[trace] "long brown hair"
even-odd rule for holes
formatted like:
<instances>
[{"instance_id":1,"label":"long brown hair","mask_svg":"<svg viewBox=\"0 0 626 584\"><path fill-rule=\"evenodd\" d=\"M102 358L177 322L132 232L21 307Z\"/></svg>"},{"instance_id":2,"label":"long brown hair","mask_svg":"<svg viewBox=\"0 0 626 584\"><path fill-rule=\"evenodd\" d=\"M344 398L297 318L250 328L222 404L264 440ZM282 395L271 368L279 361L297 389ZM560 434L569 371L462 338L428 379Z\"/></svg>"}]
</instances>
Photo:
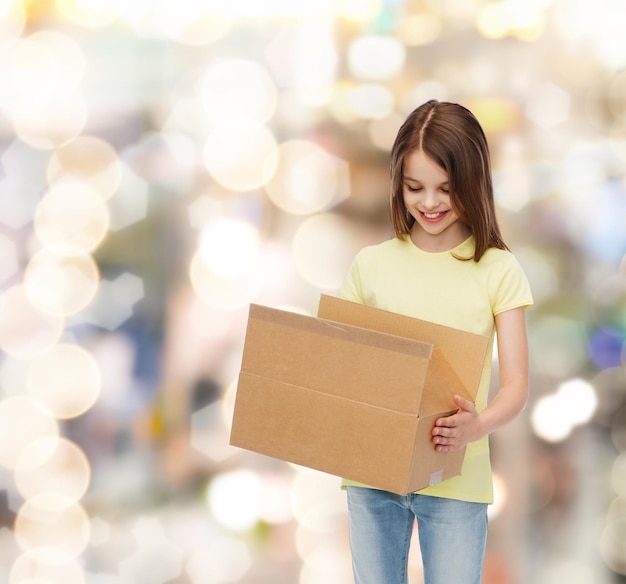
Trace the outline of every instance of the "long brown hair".
<instances>
[{"instance_id":1,"label":"long brown hair","mask_svg":"<svg viewBox=\"0 0 626 584\"><path fill-rule=\"evenodd\" d=\"M421 150L448 173L451 203L460 220L467 224L475 240L475 250L473 258L458 258L479 260L488 248L508 249L502 238L496 218L489 150L486 138L481 125L471 111L460 104L431 100L416 108L407 118L399 130L392 148L390 165L391 187L391 218L396 237L405 238L416 220L407 212L403 195L403 167L406 156L415 150Z\"/></svg>"}]
</instances>

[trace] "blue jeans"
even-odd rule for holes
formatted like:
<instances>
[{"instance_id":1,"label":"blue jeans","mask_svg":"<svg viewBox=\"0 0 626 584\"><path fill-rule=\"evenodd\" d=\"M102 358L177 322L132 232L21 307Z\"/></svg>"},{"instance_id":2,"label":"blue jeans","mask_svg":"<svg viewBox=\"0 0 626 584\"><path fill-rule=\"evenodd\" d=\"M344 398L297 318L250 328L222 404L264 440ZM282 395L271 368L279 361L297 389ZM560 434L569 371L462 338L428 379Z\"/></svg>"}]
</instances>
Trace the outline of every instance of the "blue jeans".
<instances>
[{"instance_id":1,"label":"blue jeans","mask_svg":"<svg viewBox=\"0 0 626 584\"><path fill-rule=\"evenodd\" d=\"M384 491L359 487L347 487L350 543L355 584L407 584L409 547L415 519L418 523L419 540L423 563L425 584L480 584L486 547L487 529L487 505L415 494L403 496Z\"/></svg>"}]
</instances>

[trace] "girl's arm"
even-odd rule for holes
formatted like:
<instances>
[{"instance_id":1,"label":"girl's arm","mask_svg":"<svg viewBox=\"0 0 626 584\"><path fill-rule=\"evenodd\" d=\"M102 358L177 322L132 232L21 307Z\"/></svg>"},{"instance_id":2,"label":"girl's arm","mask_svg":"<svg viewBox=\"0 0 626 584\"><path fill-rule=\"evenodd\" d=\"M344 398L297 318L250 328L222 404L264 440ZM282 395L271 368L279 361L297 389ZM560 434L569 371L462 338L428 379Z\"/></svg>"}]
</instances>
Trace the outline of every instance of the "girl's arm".
<instances>
[{"instance_id":1,"label":"girl's arm","mask_svg":"<svg viewBox=\"0 0 626 584\"><path fill-rule=\"evenodd\" d=\"M524 409L528 398L528 347L525 318L525 309L521 307L498 314L495 318L500 376L500 390L485 410L478 414L473 403L457 395L454 399L459 409L456 413L448 417L438 418L432 432L436 450L444 452L454 451L489 434L513 419Z\"/></svg>"}]
</instances>

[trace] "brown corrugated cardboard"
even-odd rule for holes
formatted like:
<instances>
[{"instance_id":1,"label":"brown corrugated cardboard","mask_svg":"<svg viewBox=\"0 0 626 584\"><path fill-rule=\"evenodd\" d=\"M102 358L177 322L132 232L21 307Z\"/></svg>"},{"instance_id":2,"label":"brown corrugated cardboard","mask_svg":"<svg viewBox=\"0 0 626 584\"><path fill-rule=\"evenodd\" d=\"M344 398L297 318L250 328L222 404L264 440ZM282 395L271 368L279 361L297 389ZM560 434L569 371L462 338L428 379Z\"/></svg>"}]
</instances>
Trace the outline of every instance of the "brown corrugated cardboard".
<instances>
[{"instance_id":1,"label":"brown corrugated cardboard","mask_svg":"<svg viewBox=\"0 0 626 584\"><path fill-rule=\"evenodd\" d=\"M474 399L485 356L487 338L322 295L317 318L255 305L251 305L239 380L230 441L233 445L401 494L412 492L460 473L464 452L437 453L431 443L431 431L436 419L455 410L452 396L456 393Z\"/></svg>"},{"instance_id":2,"label":"brown corrugated cardboard","mask_svg":"<svg viewBox=\"0 0 626 584\"><path fill-rule=\"evenodd\" d=\"M318 317L329 320L337 321L429 343L441 348L446 358L468 391L475 396L482 371L489 339L487 337L413 318L328 296L322 295L319 302Z\"/></svg>"}]
</instances>

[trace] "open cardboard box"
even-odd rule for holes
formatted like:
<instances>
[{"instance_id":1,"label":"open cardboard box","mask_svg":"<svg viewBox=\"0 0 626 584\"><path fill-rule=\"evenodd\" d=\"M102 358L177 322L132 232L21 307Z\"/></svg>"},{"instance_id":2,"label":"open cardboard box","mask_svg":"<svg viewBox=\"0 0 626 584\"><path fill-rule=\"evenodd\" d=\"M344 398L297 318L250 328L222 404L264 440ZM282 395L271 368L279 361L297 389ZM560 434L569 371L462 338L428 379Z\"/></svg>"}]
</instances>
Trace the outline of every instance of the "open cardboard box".
<instances>
[{"instance_id":1,"label":"open cardboard box","mask_svg":"<svg viewBox=\"0 0 626 584\"><path fill-rule=\"evenodd\" d=\"M486 354L489 338L328 296L322 294L317 318L251 304L239 379L230 441L232 445L403 495L413 492L460 474L465 450L452 453L437 453L430 438L435 419L456 412L453 395L459 394L474 401Z\"/></svg>"}]
</instances>

